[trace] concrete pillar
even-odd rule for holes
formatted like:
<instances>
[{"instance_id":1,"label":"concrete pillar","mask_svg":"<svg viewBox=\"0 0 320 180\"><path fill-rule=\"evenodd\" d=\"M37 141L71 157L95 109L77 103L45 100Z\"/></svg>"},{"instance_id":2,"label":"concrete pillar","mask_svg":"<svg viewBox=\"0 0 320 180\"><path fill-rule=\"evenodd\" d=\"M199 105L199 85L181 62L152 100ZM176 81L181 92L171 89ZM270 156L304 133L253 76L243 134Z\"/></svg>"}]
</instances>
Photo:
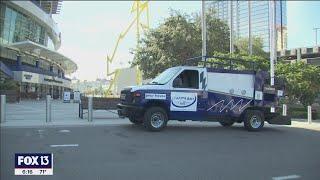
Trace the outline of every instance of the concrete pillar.
<instances>
[{"instance_id":1,"label":"concrete pillar","mask_svg":"<svg viewBox=\"0 0 320 180\"><path fill-rule=\"evenodd\" d=\"M37 100L40 100L41 88L40 89L41 84L35 84L36 91L37 95Z\"/></svg>"},{"instance_id":2,"label":"concrete pillar","mask_svg":"<svg viewBox=\"0 0 320 180\"><path fill-rule=\"evenodd\" d=\"M18 70L21 70L22 60L21 59L21 55L17 55L16 65Z\"/></svg>"},{"instance_id":3,"label":"concrete pillar","mask_svg":"<svg viewBox=\"0 0 320 180\"><path fill-rule=\"evenodd\" d=\"M88 98L88 121L91 122L92 122L93 111L92 113L93 110L93 106L92 108L93 103L92 100L93 102L93 97L91 96L89 97Z\"/></svg>"},{"instance_id":4,"label":"concrete pillar","mask_svg":"<svg viewBox=\"0 0 320 180\"><path fill-rule=\"evenodd\" d=\"M35 63L36 68L39 68L40 67L40 63L39 60L36 60L36 65Z\"/></svg>"},{"instance_id":5,"label":"concrete pillar","mask_svg":"<svg viewBox=\"0 0 320 180\"><path fill-rule=\"evenodd\" d=\"M58 91L59 99L62 99L61 96L62 98L61 93L61 89L62 89L60 85L58 88Z\"/></svg>"},{"instance_id":6,"label":"concrete pillar","mask_svg":"<svg viewBox=\"0 0 320 180\"><path fill-rule=\"evenodd\" d=\"M48 95L49 94L48 85L44 85L45 90L45 94Z\"/></svg>"},{"instance_id":7,"label":"concrete pillar","mask_svg":"<svg viewBox=\"0 0 320 180\"><path fill-rule=\"evenodd\" d=\"M46 97L47 93L46 89L46 85L41 85L41 90L42 94L41 92L41 97L44 99Z\"/></svg>"},{"instance_id":8,"label":"concrete pillar","mask_svg":"<svg viewBox=\"0 0 320 180\"><path fill-rule=\"evenodd\" d=\"M51 96L53 99L54 91L54 87L55 86L51 85Z\"/></svg>"},{"instance_id":9,"label":"concrete pillar","mask_svg":"<svg viewBox=\"0 0 320 180\"><path fill-rule=\"evenodd\" d=\"M48 95L46 97L46 122L51 122L51 97L52 96Z\"/></svg>"},{"instance_id":10,"label":"concrete pillar","mask_svg":"<svg viewBox=\"0 0 320 180\"><path fill-rule=\"evenodd\" d=\"M0 117L1 119L0 118L0 123L2 123L6 121L5 118L6 120L6 95L1 95L1 110L0 111L1 115Z\"/></svg>"},{"instance_id":11,"label":"concrete pillar","mask_svg":"<svg viewBox=\"0 0 320 180\"><path fill-rule=\"evenodd\" d=\"M61 96L63 100L64 94L64 87L62 87Z\"/></svg>"}]
</instances>

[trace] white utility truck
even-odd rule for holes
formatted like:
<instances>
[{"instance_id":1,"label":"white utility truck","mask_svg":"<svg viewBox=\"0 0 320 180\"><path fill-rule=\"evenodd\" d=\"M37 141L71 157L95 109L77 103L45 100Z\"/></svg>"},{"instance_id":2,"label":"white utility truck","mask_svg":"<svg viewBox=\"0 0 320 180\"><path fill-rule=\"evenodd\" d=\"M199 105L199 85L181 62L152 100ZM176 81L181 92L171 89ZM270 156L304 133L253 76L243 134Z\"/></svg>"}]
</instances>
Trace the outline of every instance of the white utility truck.
<instances>
[{"instance_id":1,"label":"white utility truck","mask_svg":"<svg viewBox=\"0 0 320 180\"><path fill-rule=\"evenodd\" d=\"M148 130L155 131L159 131L166 127L168 120L176 120L183 121L187 120L200 121L217 121L223 126L230 126L235 123L244 123L244 127L250 131L257 131L261 129L266 121L270 124L291 125L291 119L276 112L271 112L271 107L276 107L279 99L284 93L284 86L280 84L273 86L269 85L270 80L269 73L265 71L255 71L254 62L251 70L237 70L232 67L236 59L229 59L217 57L209 57L222 60L218 62L202 61L195 61L202 66L180 66L167 69L149 83L141 86L128 87L121 91L120 104L118 104L118 114L122 117L128 117L131 122L135 124L143 124ZM194 58L187 62L194 62Z\"/></svg>"}]
</instances>

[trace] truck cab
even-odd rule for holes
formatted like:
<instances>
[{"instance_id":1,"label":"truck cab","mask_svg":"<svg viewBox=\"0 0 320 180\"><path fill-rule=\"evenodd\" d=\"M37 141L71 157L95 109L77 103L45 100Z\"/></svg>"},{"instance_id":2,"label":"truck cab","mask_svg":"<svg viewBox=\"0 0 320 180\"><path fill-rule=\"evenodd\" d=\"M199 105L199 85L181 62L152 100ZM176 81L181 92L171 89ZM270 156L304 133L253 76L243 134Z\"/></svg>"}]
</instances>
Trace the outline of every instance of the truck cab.
<instances>
[{"instance_id":1,"label":"truck cab","mask_svg":"<svg viewBox=\"0 0 320 180\"><path fill-rule=\"evenodd\" d=\"M120 100L120 104L118 104L118 113L120 117L128 117L131 122L135 124L142 124L147 129L151 131L160 131L166 127L168 120L173 120L184 121L188 120L197 121L214 121L218 122L223 126L230 126L235 123L244 123L244 127L250 131L257 131L261 129L266 121L271 124L291 125L291 119L270 111L270 106L276 106L279 98L283 95L283 90L273 87L267 86L268 73L263 71L259 72L254 71L226 69L194 66L178 66L167 69L150 82L144 85L125 88L121 91Z\"/></svg>"}]
</instances>

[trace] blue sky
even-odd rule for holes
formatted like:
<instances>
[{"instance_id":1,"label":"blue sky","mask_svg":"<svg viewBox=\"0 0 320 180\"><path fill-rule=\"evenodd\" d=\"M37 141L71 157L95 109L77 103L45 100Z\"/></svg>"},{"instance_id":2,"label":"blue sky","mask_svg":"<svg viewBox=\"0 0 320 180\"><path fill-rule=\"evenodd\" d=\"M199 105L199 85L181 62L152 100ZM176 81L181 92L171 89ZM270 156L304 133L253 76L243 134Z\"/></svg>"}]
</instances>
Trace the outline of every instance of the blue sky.
<instances>
[{"instance_id":1,"label":"blue sky","mask_svg":"<svg viewBox=\"0 0 320 180\"><path fill-rule=\"evenodd\" d=\"M130 12L133 1L63 1L61 14L53 16L58 24L62 34L62 44L59 51L72 59L78 64L78 71L70 76L83 80L93 80L106 77L106 55L111 55L118 37L120 33L124 31L134 17ZM288 48L307 46L311 46L315 44L315 37L313 27L320 27L320 2L314 1L288 1L287 5L288 27ZM149 6L150 10L150 23L151 27L155 27L169 15L170 9L179 10L187 13L201 11L201 1L151 1ZM112 68L127 67L128 63L134 57L130 53L130 49L134 48L136 44L136 30L133 26L125 38L121 40ZM320 40L318 37L318 43Z\"/></svg>"},{"instance_id":2,"label":"blue sky","mask_svg":"<svg viewBox=\"0 0 320 180\"><path fill-rule=\"evenodd\" d=\"M320 1L289 1L287 2L288 32L288 48L293 48L307 46L311 46L315 45L315 33L313 29L315 27L320 27ZM320 40L320 36L318 37L318 43ZM320 35L320 31L317 32Z\"/></svg>"}]
</instances>

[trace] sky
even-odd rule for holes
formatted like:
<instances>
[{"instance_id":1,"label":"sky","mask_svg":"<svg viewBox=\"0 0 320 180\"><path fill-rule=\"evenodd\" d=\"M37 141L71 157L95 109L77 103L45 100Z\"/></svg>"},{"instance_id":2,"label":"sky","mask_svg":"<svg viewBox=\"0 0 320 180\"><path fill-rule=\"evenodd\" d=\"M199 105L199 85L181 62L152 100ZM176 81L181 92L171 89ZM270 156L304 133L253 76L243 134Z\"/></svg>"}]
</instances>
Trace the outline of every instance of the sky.
<instances>
[{"instance_id":1,"label":"sky","mask_svg":"<svg viewBox=\"0 0 320 180\"><path fill-rule=\"evenodd\" d=\"M62 35L62 43L59 52L72 59L78 66L78 70L70 76L82 80L94 80L97 78L106 78L106 68L107 70L106 59L107 55L111 56L120 33L124 32L134 18L134 14L130 12L133 1L63 1L60 14L53 17L57 23ZM287 1L287 8L288 30L288 48L311 46L315 44L315 36L314 27L320 27L320 1ZM149 5L150 13L150 27L153 28L158 26L165 18L169 16L171 9L189 13L201 11L201 1L151 1ZM121 39L113 62L110 69L122 67L128 67L128 62L132 60L133 56L130 52L136 47L136 28L133 26L125 37ZM145 13L140 21L146 22ZM318 42L320 42L320 29L318 32Z\"/></svg>"}]
</instances>

